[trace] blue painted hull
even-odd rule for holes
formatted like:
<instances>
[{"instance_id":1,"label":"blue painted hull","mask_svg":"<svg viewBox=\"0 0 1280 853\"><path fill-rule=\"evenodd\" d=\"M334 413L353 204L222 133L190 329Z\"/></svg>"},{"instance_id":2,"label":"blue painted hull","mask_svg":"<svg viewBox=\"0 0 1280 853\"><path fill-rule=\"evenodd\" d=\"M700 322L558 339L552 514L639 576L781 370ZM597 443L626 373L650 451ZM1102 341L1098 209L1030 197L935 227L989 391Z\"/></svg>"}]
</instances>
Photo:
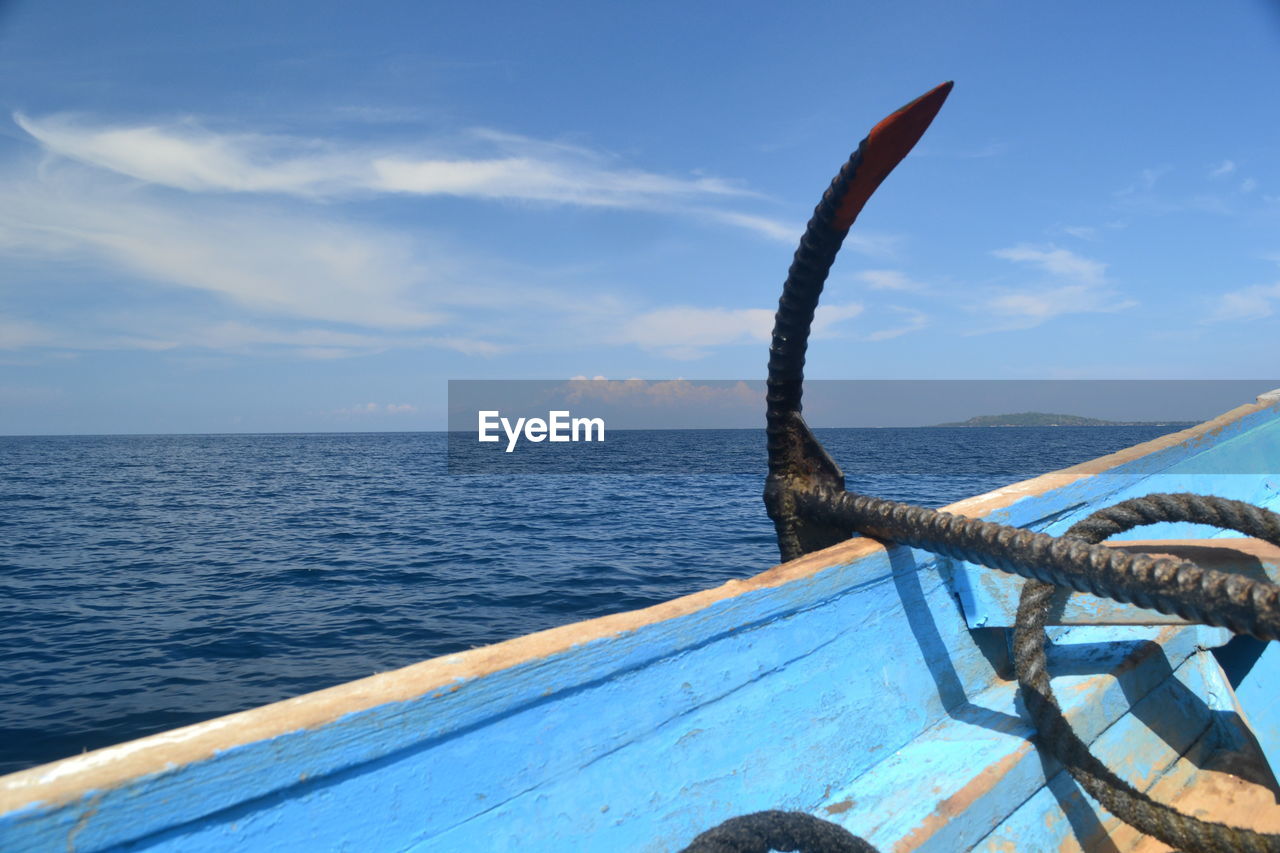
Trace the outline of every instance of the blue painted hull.
<instances>
[{"instance_id":1,"label":"blue painted hull","mask_svg":"<svg viewBox=\"0 0 1280 853\"><path fill-rule=\"evenodd\" d=\"M1035 750L1007 674L1007 633L1021 580L911 549L855 539L743 580L641 611L584 622L438 660L0 778L0 850L395 850L679 850L701 831L734 815L765 809L802 810L842 824L883 850L1144 849L1142 840L1086 798L1062 770ZM1275 817L1268 756L1280 761L1280 718L1268 697L1280 667L1271 646L1227 647L1226 632L1081 597L1064 615L1050 663L1056 691L1076 729L1106 763L1159 798L1185 799L1206 786L1230 786L1239 814L1216 815L1231 822ZM951 510L1056 533L1097 507L1151 491L1197 491L1278 506L1280 471L1280 402L1265 400L1173 437L957 504ZM1167 524L1130 538L1186 540L1206 532ZM1263 550L1252 556L1269 571L1280 557Z\"/></svg>"}]
</instances>

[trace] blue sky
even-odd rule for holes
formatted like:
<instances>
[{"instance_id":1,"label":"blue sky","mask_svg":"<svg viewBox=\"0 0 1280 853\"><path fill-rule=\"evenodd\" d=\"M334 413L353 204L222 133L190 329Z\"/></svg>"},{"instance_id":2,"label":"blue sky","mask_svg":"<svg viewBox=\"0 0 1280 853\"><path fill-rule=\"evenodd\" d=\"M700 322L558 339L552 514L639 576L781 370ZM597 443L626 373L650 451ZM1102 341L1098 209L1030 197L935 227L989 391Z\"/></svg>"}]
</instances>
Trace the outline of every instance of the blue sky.
<instances>
[{"instance_id":1,"label":"blue sky","mask_svg":"<svg viewBox=\"0 0 1280 853\"><path fill-rule=\"evenodd\" d=\"M957 87L927 136L863 210L831 277L808 364L818 378L1265 378L1276 374L1280 284L1280 11L1274 3L808 3L797 9L774 3L310 3L0 3L0 434L440 429L448 378L762 378L772 312L797 238L821 192L857 142L882 116L945 79Z\"/></svg>"}]
</instances>

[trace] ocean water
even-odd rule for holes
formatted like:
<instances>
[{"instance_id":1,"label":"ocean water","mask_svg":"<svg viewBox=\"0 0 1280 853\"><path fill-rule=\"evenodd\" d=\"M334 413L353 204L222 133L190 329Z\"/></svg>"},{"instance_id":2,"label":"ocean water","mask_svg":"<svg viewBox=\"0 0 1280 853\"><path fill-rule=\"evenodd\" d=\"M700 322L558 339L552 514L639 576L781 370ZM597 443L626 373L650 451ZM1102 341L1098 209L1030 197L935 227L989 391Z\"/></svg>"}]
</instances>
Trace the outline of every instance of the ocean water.
<instances>
[{"instance_id":1,"label":"ocean water","mask_svg":"<svg viewBox=\"0 0 1280 853\"><path fill-rule=\"evenodd\" d=\"M761 500L765 459L761 431L730 430L609 434L616 464L591 474L449 474L445 433L162 436L0 437L0 760L0 774L549 627L649 605L762 571L777 561L773 533ZM820 430L821 438L860 492L936 506L1120 449L1175 429L1159 427ZM756 473L617 473L649 469L656 451L690 463L675 470L724 470ZM718 468L698 464L713 455L732 461Z\"/></svg>"}]
</instances>

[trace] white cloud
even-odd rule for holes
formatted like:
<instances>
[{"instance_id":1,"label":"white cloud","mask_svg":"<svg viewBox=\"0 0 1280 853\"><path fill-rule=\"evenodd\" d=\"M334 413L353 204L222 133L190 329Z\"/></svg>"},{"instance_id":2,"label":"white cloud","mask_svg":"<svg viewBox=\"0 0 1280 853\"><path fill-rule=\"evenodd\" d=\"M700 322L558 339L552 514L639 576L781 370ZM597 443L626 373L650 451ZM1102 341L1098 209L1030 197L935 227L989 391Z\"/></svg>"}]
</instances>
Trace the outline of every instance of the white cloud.
<instances>
[{"instance_id":1,"label":"white cloud","mask_svg":"<svg viewBox=\"0 0 1280 853\"><path fill-rule=\"evenodd\" d=\"M490 131L474 131L461 147L490 149L486 152L457 155L345 148L325 141L245 133L216 133L190 121L166 125L102 126L64 116L31 117L17 114L14 121L52 153L143 181L193 192L276 193L315 198L343 196L370 192L532 201L576 205L653 209L696 198L742 197L756 195L720 179L702 176L676 177L615 166L609 157L579 147L546 142ZM761 222L744 214L739 224L759 231ZM426 142L422 147L441 148L441 143Z\"/></svg>"},{"instance_id":2,"label":"white cloud","mask_svg":"<svg viewBox=\"0 0 1280 853\"><path fill-rule=\"evenodd\" d=\"M362 171L359 160L315 150L318 144L252 134L218 134L204 130L192 122L169 126L91 127L63 115L37 119L15 113L14 121L50 152L143 181L190 191L273 192L307 195L319 195L350 190L368 181L367 164Z\"/></svg>"},{"instance_id":3,"label":"white cloud","mask_svg":"<svg viewBox=\"0 0 1280 853\"><path fill-rule=\"evenodd\" d=\"M89 261L136 288L141 279L156 289L143 297L129 295L129 309L85 317L83 310L62 316L60 328L46 328L19 317L0 322L0 345L13 350L35 348L168 350L191 347L240 354L271 354L327 359L370 354L392 348L442 348L473 356L492 357L516 348L555 346L555 341L574 340L586 345L638 344L681 358L697 357L713 346L769 339L773 310L655 308L637 316L634 304L603 291L588 295L533 284L507 285L479 263L430 242L330 221L292 208L240 204L226 199L155 197L107 184L77 168L47 170L43 180L0 180L0 252L44 255L63 262ZM847 306L820 309L814 331L818 334L856 312ZM190 303L191 292L213 297L213 303ZM501 270L509 278L520 270Z\"/></svg>"},{"instance_id":4,"label":"white cloud","mask_svg":"<svg viewBox=\"0 0 1280 853\"><path fill-rule=\"evenodd\" d=\"M1236 165L1232 160L1226 159L1216 166L1212 167L1209 173L1209 177L1219 177L1231 174L1236 171Z\"/></svg>"},{"instance_id":5,"label":"white cloud","mask_svg":"<svg viewBox=\"0 0 1280 853\"><path fill-rule=\"evenodd\" d=\"M903 319L899 324L881 329L870 333L865 336L866 341L880 341L894 338L923 329L930 325L930 318L925 313L918 310L899 306L890 306L890 310L899 315Z\"/></svg>"},{"instance_id":6,"label":"white cloud","mask_svg":"<svg viewBox=\"0 0 1280 853\"><path fill-rule=\"evenodd\" d=\"M391 329L425 328L442 322L443 313L423 306L420 292L434 283L434 277L417 262L408 241L379 232L295 214L285 215L257 206L207 204L197 207L154 201L72 176L56 176L54 181L0 181L0 246L12 251L43 253L58 258L89 258L130 277L145 279L165 288L200 291L260 313Z\"/></svg>"},{"instance_id":7,"label":"white cloud","mask_svg":"<svg viewBox=\"0 0 1280 853\"><path fill-rule=\"evenodd\" d=\"M1143 187L1148 190L1152 189L1158 180L1165 174L1171 171L1170 167L1164 167L1143 169L1140 174L1140 179Z\"/></svg>"},{"instance_id":8,"label":"white cloud","mask_svg":"<svg viewBox=\"0 0 1280 853\"><path fill-rule=\"evenodd\" d=\"M771 339L775 310L761 308L743 309L705 308L675 306L655 309L636 315L624 324L614 343L634 344L678 360L690 360L704 357L708 348L733 344L766 343ZM833 335L836 325L861 314L863 307L857 304L818 306L811 331L815 338Z\"/></svg>"},{"instance_id":9,"label":"white cloud","mask_svg":"<svg viewBox=\"0 0 1280 853\"><path fill-rule=\"evenodd\" d=\"M1258 181L1251 177L1250 177L1243 180L1240 185L1240 191L1244 193L1250 193L1257 189L1258 185Z\"/></svg>"},{"instance_id":10,"label":"white cloud","mask_svg":"<svg viewBox=\"0 0 1280 853\"><path fill-rule=\"evenodd\" d=\"M428 345L452 350L466 355L490 357L509 351L510 347L486 340L459 336L445 336L423 338L424 343Z\"/></svg>"},{"instance_id":11,"label":"white cloud","mask_svg":"<svg viewBox=\"0 0 1280 853\"><path fill-rule=\"evenodd\" d=\"M900 235L888 234L869 231L863 229L859 231L853 231L846 236L843 247L846 251L851 250L873 258L891 258L897 255L905 239Z\"/></svg>"},{"instance_id":12,"label":"white cloud","mask_svg":"<svg viewBox=\"0 0 1280 853\"><path fill-rule=\"evenodd\" d=\"M1112 291L1085 284L1071 284L1057 286L1039 287L1016 291L1008 291L989 298L982 306L983 313L1008 321L989 329L975 329L974 334L989 331L1031 328L1057 316L1081 313L1109 313L1121 311L1136 305L1134 300L1121 298Z\"/></svg>"},{"instance_id":13,"label":"white cloud","mask_svg":"<svg viewBox=\"0 0 1280 853\"><path fill-rule=\"evenodd\" d=\"M1116 192L1116 196L1122 199L1126 199L1151 192L1160 178L1172 170L1168 167L1161 167L1157 168L1145 168L1139 173L1138 180Z\"/></svg>"},{"instance_id":14,"label":"white cloud","mask_svg":"<svg viewBox=\"0 0 1280 853\"><path fill-rule=\"evenodd\" d=\"M168 337L157 337L149 330L125 330L86 332L66 329L18 318L0 315L0 349L13 351L34 349L53 350L90 350L94 351L130 349L154 351L173 349L177 344Z\"/></svg>"},{"instance_id":15,"label":"white cloud","mask_svg":"<svg viewBox=\"0 0 1280 853\"><path fill-rule=\"evenodd\" d=\"M1105 264L1064 249L1021 246L993 251L994 256L1037 269L1049 278L1015 289L1004 289L986 298L978 307L982 313L1000 321L994 327L974 329L970 334L979 334L991 331L1032 328L1058 316L1081 313L1111 313L1132 307L1138 303L1124 297L1107 284Z\"/></svg>"},{"instance_id":16,"label":"white cloud","mask_svg":"<svg viewBox=\"0 0 1280 853\"><path fill-rule=\"evenodd\" d=\"M840 305L835 304L821 305L817 308L811 329L812 337L817 338L827 337L834 334L837 325L849 319L855 318L863 313L865 307L858 303L848 303ZM771 324L770 333L773 329Z\"/></svg>"},{"instance_id":17,"label":"white cloud","mask_svg":"<svg viewBox=\"0 0 1280 853\"><path fill-rule=\"evenodd\" d=\"M993 255L1003 259L1032 265L1051 275L1076 281L1086 284L1100 284L1104 280L1106 264L1088 259L1068 250L1055 248L1041 249L1024 245L993 251Z\"/></svg>"},{"instance_id":18,"label":"white cloud","mask_svg":"<svg viewBox=\"0 0 1280 853\"><path fill-rule=\"evenodd\" d=\"M638 345L677 358L699 358L709 347L769 341L773 309L642 307L602 290L590 294L528 284L525 270L499 269L501 261L474 258L423 236L345 222L337 206L305 203L366 193L406 193L644 209L723 223L791 245L804 228L768 217L710 205L754 195L725 181L699 174L677 177L619 167L615 158L575 146L481 130L453 142L471 154L353 150L314 140L208 130L194 121L110 126L73 118L17 116L18 123L52 156L30 171L15 161L0 179L0 254L52 260L68 271L89 266L128 310L109 317L79 308L63 313L56 329L14 318L0 325L0 345L12 349L198 348L233 353L280 353L317 360L367 354L395 347L436 347L480 357L572 339L583 345ZM820 307L814 322L814 336L827 335L863 309L857 304ZM849 235L848 249L870 255L891 254L902 238L875 233Z\"/></svg>"},{"instance_id":19,"label":"white cloud","mask_svg":"<svg viewBox=\"0 0 1280 853\"><path fill-rule=\"evenodd\" d=\"M899 270L866 270L856 274L856 278L866 283L870 290L917 291L925 289L924 285L911 279Z\"/></svg>"},{"instance_id":20,"label":"white cloud","mask_svg":"<svg viewBox=\"0 0 1280 853\"><path fill-rule=\"evenodd\" d=\"M797 244L804 231L804 226L796 223L787 223L765 217L729 211L703 210L702 213L705 217L756 232L766 237L789 245Z\"/></svg>"},{"instance_id":21,"label":"white cloud","mask_svg":"<svg viewBox=\"0 0 1280 853\"><path fill-rule=\"evenodd\" d=\"M1062 231L1069 235L1082 239L1091 241L1098 239L1098 229L1090 226L1063 226Z\"/></svg>"},{"instance_id":22,"label":"white cloud","mask_svg":"<svg viewBox=\"0 0 1280 853\"><path fill-rule=\"evenodd\" d=\"M27 321L0 315L0 350L14 350L45 345L55 338L55 333L45 326Z\"/></svg>"},{"instance_id":23,"label":"white cloud","mask_svg":"<svg viewBox=\"0 0 1280 853\"><path fill-rule=\"evenodd\" d=\"M425 195L449 195L474 198L527 200L591 206L626 207L651 207L658 201L709 195L744 195L722 182L711 179L681 179L633 170L608 170L580 163L557 163L522 157L474 160L419 159L380 157L372 162L374 177L366 187L379 191Z\"/></svg>"},{"instance_id":24,"label":"white cloud","mask_svg":"<svg viewBox=\"0 0 1280 853\"><path fill-rule=\"evenodd\" d=\"M1280 282L1268 285L1254 285L1220 295L1216 306L1205 322L1217 322L1261 319L1273 315L1273 301L1280 298Z\"/></svg>"},{"instance_id":25,"label":"white cloud","mask_svg":"<svg viewBox=\"0 0 1280 853\"><path fill-rule=\"evenodd\" d=\"M375 333L371 334L319 328L292 329L230 322L187 330L176 336L181 345L240 352L257 351L264 347L297 348L301 354L315 358L336 357L380 352L393 347L433 347L453 350L469 355L493 355L503 351L501 346L487 341L455 336L427 336Z\"/></svg>"},{"instance_id":26,"label":"white cloud","mask_svg":"<svg viewBox=\"0 0 1280 853\"><path fill-rule=\"evenodd\" d=\"M618 342L636 344L647 349L657 350L672 358L686 360L702 357L708 347L753 342L767 342L770 338L775 313L767 309L744 309L700 308L680 306L656 309L640 314L624 324Z\"/></svg>"}]
</instances>

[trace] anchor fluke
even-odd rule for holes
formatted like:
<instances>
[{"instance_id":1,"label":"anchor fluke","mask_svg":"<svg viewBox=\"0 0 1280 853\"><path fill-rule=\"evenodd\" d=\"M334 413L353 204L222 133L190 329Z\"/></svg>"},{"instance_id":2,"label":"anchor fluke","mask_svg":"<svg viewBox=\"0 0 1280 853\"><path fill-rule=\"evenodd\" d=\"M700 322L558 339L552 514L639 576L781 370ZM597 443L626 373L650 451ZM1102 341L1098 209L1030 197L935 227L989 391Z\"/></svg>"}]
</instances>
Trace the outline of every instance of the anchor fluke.
<instances>
[{"instance_id":1,"label":"anchor fluke","mask_svg":"<svg viewBox=\"0 0 1280 853\"><path fill-rule=\"evenodd\" d=\"M799 518L793 497L798 490L821 486L843 491L845 476L815 438L802 417L803 370L811 324L825 281L845 236L870 196L927 130L954 85L946 81L880 121L849 158L822 197L800 241L780 299L771 345L767 386L767 430L769 469L764 498L770 516L774 521L782 557L786 561L847 539L853 531Z\"/></svg>"}]
</instances>

